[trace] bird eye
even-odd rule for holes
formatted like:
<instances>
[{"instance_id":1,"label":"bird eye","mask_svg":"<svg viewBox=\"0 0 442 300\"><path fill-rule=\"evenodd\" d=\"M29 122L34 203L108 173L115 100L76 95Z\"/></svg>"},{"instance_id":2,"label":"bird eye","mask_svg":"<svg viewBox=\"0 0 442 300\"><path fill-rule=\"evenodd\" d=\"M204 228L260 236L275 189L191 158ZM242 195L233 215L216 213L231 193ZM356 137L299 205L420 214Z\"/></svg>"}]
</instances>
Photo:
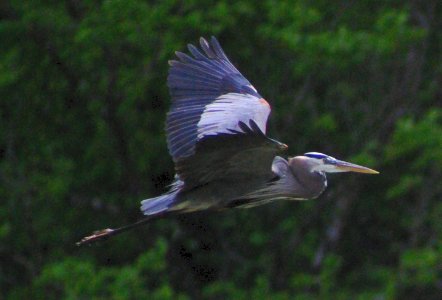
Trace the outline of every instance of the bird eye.
<instances>
[{"instance_id":1,"label":"bird eye","mask_svg":"<svg viewBox=\"0 0 442 300\"><path fill-rule=\"evenodd\" d=\"M336 164L336 160L332 158L328 157L326 158L324 158L323 161L324 163L329 164Z\"/></svg>"}]
</instances>

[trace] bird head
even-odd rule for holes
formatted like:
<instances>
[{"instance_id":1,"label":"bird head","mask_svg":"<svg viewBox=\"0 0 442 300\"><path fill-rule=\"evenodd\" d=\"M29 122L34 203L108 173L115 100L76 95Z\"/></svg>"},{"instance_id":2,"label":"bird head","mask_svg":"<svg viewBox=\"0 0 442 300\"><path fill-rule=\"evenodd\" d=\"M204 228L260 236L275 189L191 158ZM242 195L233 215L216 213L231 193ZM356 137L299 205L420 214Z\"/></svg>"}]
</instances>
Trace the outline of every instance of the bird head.
<instances>
[{"instance_id":1,"label":"bird head","mask_svg":"<svg viewBox=\"0 0 442 300\"><path fill-rule=\"evenodd\" d=\"M379 174L379 172L362 166L347 162L339 160L325 154L317 152L309 152L304 154L303 159L307 160L311 172L337 173L340 172L353 172L371 174Z\"/></svg>"}]
</instances>

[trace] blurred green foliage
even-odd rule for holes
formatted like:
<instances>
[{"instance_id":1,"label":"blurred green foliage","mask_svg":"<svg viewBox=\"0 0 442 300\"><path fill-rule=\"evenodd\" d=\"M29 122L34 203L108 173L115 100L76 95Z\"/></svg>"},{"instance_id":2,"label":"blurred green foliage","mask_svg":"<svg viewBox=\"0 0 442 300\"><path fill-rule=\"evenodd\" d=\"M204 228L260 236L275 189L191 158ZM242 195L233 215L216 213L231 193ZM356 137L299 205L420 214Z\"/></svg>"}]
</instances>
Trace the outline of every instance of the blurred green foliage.
<instances>
[{"instance_id":1,"label":"blurred green foliage","mask_svg":"<svg viewBox=\"0 0 442 300\"><path fill-rule=\"evenodd\" d=\"M442 97L442 8L439 1L253 1L249 0L225 1L162 1L120 0L12 1L0 2L0 240L0 299L343 299L435 299L442 294ZM330 176L329 190L316 201L274 204L250 210L241 210L215 214L201 213L160 221L92 248L76 248L75 242L91 230L128 223L140 218L137 202L165 191L173 176L173 165L167 153L163 125L169 102L166 84L167 62L176 50L185 50L185 44L215 34L233 62L273 105L269 134L290 145L290 155L316 150L379 169L382 175L369 177L350 175Z\"/></svg>"}]
</instances>

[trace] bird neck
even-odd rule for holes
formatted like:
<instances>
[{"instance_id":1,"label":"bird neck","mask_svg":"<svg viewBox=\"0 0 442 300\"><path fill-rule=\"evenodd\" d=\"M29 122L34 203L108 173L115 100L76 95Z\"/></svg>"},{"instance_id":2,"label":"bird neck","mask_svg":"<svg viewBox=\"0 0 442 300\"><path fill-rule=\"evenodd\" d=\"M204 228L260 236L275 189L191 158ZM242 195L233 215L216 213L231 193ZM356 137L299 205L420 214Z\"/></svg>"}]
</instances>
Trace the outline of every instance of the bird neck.
<instances>
[{"instance_id":1,"label":"bird neck","mask_svg":"<svg viewBox=\"0 0 442 300\"><path fill-rule=\"evenodd\" d=\"M313 198L317 198L325 189L327 185L327 180L324 172L310 171L310 167L306 161L302 159L298 159L296 157L289 160L290 169L295 179L299 185L302 189L308 199Z\"/></svg>"}]
</instances>

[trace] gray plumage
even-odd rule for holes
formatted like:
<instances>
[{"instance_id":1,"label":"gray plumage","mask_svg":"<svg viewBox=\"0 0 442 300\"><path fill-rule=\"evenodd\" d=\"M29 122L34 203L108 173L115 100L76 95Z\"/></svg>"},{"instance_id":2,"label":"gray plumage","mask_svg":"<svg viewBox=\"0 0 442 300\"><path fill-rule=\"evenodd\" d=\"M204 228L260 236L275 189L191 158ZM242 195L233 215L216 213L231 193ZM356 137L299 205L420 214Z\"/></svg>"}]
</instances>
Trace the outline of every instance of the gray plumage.
<instances>
[{"instance_id":1,"label":"gray plumage","mask_svg":"<svg viewBox=\"0 0 442 300\"><path fill-rule=\"evenodd\" d=\"M166 126L167 141L169 152L175 164L176 177L166 194L141 201L141 210L147 217L139 222L118 228L98 231L80 241L79 245L92 242L118 234L154 219L178 213L184 213L205 210L221 210L231 208L247 208L278 200L302 200L316 198L323 192L327 185L325 173L342 172L356 172L376 174L374 170L342 161L318 152L310 152L287 160L280 156L287 149L286 145L266 136L267 120L271 110L269 105L245 77L230 62L216 39L212 37L210 42L200 38L201 51L192 45L187 45L191 56L180 52L175 53L178 59L169 62L170 68L167 82L172 100L171 108L167 115Z\"/></svg>"},{"instance_id":2,"label":"gray plumage","mask_svg":"<svg viewBox=\"0 0 442 300\"><path fill-rule=\"evenodd\" d=\"M201 210L216 210L237 207L247 208L277 200L299 200L317 198L327 186L325 172L338 172L339 161L320 153L311 153L286 160L277 155L287 148L286 145L266 137L266 127L270 106L243 75L231 63L213 36L209 44L203 37L200 41L202 52L192 45L187 46L193 57L177 52L178 61L170 61L168 83L173 103L167 119L167 138L170 153L175 163L176 179L168 193L155 198L143 200L141 210L146 215L154 215L160 212L189 212ZM373 171L353 164L353 171Z\"/></svg>"}]
</instances>

